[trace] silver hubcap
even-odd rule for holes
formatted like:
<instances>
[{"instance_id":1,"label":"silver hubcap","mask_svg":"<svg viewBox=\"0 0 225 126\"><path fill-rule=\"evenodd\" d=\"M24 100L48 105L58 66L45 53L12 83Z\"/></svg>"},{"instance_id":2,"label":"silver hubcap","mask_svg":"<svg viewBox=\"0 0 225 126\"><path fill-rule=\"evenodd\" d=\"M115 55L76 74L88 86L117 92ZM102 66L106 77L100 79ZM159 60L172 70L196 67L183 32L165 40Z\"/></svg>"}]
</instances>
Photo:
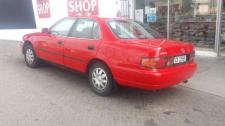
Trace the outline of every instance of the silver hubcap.
<instances>
[{"instance_id":1,"label":"silver hubcap","mask_svg":"<svg viewBox=\"0 0 225 126\"><path fill-rule=\"evenodd\" d=\"M107 74L106 73L103 69L99 68L95 68L92 73L92 81L94 85L94 87L98 89L99 90L104 90L106 87L108 82L107 78Z\"/></svg>"},{"instance_id":2,"label":"silver hubcap","mask_svg":"<svg viewBox=\"0 0 225 126\"><path fill-rule=\"evenodd\" d=\"M26 61L30 64L32 64L34 60L34 54L32 50L31 49L27 49L26 52Z\"/></svg>"}]
</instances>

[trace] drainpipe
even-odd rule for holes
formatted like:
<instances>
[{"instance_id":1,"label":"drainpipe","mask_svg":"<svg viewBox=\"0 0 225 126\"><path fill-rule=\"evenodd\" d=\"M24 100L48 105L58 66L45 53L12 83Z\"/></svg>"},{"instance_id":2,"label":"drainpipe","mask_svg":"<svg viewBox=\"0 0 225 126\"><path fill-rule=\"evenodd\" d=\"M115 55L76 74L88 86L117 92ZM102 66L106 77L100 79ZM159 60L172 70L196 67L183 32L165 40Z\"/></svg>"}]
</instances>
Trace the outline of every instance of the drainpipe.
<instances>
[{"instance_id":1,"label":"drainpipe","mask_svg":"<svg viewBox=\"0 0 225 126\"><path fill-rule=\"evenodd\" d=\"M167 39L171 38L170 37L170 0L168 0L168 4L167 13Z\"/></svg>"},{"instance_id":2,"label":"drainpipe","mask_svg":"<svg viewBox=\"0 0 225 126\"><path fill-rule=\"evenodd\" d=\"M217 54L217 56L220 56L220 51L221 37L221 26L222 16L223 0L217 0L217 11L216 15L217 13L216 18L216 26L215 41L215 50Z\"/></svg>"},{"instance_id":3,"label":"drainpipe","mask_svg":"<svg viewBox=\"0 0 225 126\"><path fill-rule=\"evenodd\" d=\"M136 4L136 0L132 0L133 5L132 8L132 16L133 20L135 20L135 16Z\"/></svg>"}]
</instances>

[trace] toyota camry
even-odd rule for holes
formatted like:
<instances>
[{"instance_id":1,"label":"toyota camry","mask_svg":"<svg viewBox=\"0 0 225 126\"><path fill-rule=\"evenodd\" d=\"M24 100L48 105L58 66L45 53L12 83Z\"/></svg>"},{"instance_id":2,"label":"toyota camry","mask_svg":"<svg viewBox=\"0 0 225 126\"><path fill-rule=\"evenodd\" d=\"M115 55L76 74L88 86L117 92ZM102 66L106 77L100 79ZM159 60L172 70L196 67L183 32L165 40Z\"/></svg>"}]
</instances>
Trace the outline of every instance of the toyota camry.
<instances>
[{"instance_id":1,"label":"toyota camry","mask_svg":"<svg viewBox=\"0 0 225 126\"><path fill-rule=\"evenodd\" d=\"M60 20L49 28L43 28L41 32L28 34L23 37L22 49L27 66L34 68L38 67L42 61L46 61L66 67L83 73L87 73L90 85L92 87L93 91L100 95L109 95L115 90L118 85L139 88L149 90L155 90L165 88L185 82L195 73L197 66L195 62L195 49L192 44L173 40L169 40L156 36L155 34L145 30L142 25L134 21L116 18L83 17L68 17Z\"/></svg>"}]
</instances>

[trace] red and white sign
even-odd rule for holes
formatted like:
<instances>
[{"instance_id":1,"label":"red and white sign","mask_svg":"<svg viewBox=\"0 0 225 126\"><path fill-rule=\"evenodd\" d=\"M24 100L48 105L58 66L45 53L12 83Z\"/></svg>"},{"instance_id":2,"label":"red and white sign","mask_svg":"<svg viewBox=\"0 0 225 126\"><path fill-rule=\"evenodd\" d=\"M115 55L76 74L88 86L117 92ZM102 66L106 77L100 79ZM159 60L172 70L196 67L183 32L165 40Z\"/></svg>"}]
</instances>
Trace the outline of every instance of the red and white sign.
<instances>
[{"instance_id":1,"label":"red and white sign","mask_svg":"<svg viewBox=\"0 0 225 126\"><path fill-rule=\"evenodd\" d=\"M37 9L39 18L49 18L50 16L50 7L49 0L37 0Z\"/></svg>"},{"instance_id":2,"label":"red and white sign","mask_svg":"<svg viewBox=\"0 0 225 126\"><path fill-rule=\"evenodd\" d=\"M97 15L99 14L98 5L98 0L68 0L68 15L71 16L86 16Z\"/></svg>"}]
</instances>

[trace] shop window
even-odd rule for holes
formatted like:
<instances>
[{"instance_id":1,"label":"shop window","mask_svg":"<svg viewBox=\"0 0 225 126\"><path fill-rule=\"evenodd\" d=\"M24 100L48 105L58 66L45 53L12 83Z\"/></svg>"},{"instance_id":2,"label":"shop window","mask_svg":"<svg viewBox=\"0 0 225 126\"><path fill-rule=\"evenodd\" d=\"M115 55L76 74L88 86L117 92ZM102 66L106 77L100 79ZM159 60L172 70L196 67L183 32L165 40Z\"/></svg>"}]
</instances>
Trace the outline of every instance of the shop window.
<instances>
[{"instance_id":1,"label":"shop window","mask_svg":"<svg viewBox=\"0 0 225 126\"><path fill-rule=\"evenodd\" d=\"M222 17L222 23L221 32L222 30L221 37L222 37L221 40L221 48L224 49L225 49L225 0L223 0L223 4Z\"/></svg>"},{"instance_id":2,"label":"shop window","mask_svg":"<svg viewBox=\"0 0 225 126\"><path fill-rule=\"evenodd\" d=\"M214 48L215 44L215 40L216 20L217 0L195 0L197 1L189 0L171 0L170 7L170 39L172 39L189 42L194 44L198 47L205 48Z\"/></svg>"},{"instance_id":3,"label":"shop window","mask_svg":"<svg viewBox=\"0 0 225 126\"><path fill-rule=\"evenodd\" d=\"M158 32L162 36L165 38L167 37L167 16L168 4L167 6L168 1L166 0L144 0L145 3L144 4L143 11L144 9L144 24L148 24L151 28Z\"/></svg>"}]
</instances>

